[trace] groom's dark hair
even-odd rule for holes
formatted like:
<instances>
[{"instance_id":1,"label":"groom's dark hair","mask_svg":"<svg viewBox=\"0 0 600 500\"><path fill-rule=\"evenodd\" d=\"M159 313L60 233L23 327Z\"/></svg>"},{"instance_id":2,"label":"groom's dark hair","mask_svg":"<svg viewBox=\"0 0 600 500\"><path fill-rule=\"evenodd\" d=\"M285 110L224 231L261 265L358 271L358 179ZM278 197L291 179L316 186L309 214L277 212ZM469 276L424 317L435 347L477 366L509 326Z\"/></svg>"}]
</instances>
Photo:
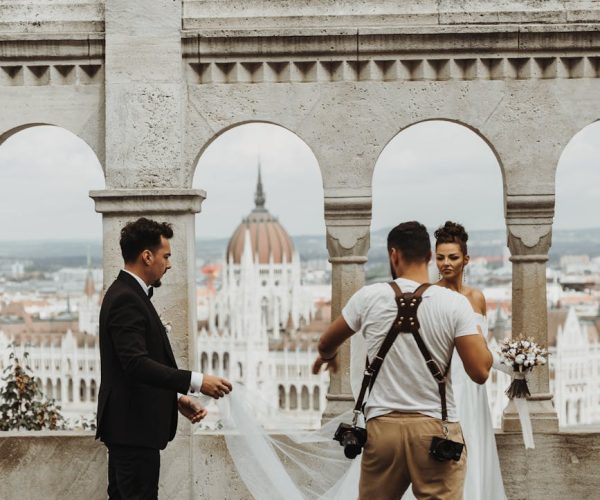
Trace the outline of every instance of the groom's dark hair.
<instances>
[{"instance_id":1,"label":"groom's dark hair","mask_svg":"<svg viewBox=\"0 0 600 500\"><path fill-rule=\"evenodd\" d=\"M410 221L401 223L392 229L388 235L387 242L388 252L395 248L400 251L405 262L409 263L428 262L431 257L431 243L429 234L425 226L417 221Z\"/></svg>"},{"instance_id":2,"label":"groom's dark hair","mask_svg":"<svg viewBox=\"0 0 600 500\"><path fill-rule=\"evenodd\" d=\"M120 238L120 245L123 258L125 263L133 263L143 251L147 249L154 252L161 244L161 236L167 239L173 238L173 231L171 224L164 222L160 223L143 217L128 223L121 229Z\"/></svg>"}]
</instances>

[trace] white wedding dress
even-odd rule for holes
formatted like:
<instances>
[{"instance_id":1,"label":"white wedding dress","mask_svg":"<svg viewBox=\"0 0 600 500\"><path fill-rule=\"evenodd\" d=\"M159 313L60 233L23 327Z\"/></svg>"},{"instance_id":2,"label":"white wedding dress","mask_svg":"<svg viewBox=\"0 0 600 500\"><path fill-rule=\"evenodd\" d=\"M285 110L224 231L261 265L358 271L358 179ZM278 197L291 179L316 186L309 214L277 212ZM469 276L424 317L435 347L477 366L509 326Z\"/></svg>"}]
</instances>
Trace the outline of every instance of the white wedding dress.
<instances>
[{"instance_id":1,"label":"white wedding dress","mask_svg":"<svg viewBox=\"0 0 600 500\"><path fill-rule=\"evenodd\" d=\"M254 417L257 407L266 404L240 386L236 386L229 397L218 401L228 449L242 480L256 500L349 500L357 497L360 472L360 458L349 460L344 458L342 448L331 438L340 422L350 422L352 417L351 411L341 415L317 431L298 431L276 436L267 434ZM464 496L464 500L506 500L485 386L472 382L466 373L459 357L455 352L452 359L451 375L456 404L468 452ZM362 335L355 335L352 340L351 381L355 395L362 379L366 349ZM487 322L484 316L476 315L478 324L483 334L487 337ZM408 500L415 498L409 489L401 499Z\"/></svg>"}]
</instances>

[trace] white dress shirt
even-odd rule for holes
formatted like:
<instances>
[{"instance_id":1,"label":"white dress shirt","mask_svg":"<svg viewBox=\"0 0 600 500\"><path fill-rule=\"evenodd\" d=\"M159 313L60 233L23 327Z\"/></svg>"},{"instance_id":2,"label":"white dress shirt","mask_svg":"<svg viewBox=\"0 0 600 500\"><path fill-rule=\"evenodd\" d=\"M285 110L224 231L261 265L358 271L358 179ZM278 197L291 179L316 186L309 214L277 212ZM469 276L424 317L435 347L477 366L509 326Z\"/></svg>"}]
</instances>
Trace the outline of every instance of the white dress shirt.
<instances>
[{"instance_id":1,"label":"white dress shirt","mask_svg":"<svg viewBox=\"0 0 600 500\"><path fill-rule=\"evenodd\" d=\"M192 371L191 374L191 378L189 392L193 394L196 393L200 393L203 381L203 374L198 372ZM122 270L135 278L142 288L145 294L148 295L150 288L141 278L134 273L128 270L124 269ZM180 393L178 397L182 396Z\"/></svg>"}]
</instances>

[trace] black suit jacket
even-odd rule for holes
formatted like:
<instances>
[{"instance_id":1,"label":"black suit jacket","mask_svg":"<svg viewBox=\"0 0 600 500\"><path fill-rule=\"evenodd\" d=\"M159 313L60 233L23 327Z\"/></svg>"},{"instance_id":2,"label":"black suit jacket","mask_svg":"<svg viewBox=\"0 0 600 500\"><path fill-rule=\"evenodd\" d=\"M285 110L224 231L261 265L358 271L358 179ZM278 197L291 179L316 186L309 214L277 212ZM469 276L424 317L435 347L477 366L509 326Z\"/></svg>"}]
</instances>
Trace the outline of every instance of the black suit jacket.
<instances>
[{"instance_id":1,"label":"black suit jacket","mask_svg":"<svg viewBox=\"0 0 600 500\"><path fill-rule=\"evenodd\" d=\"M162 449L173 439L177 426L177 392L187 393L190 385L191 371L177 369L176 362L164 327L150 300L134 277L122 271L106 292L101 306L99 330L101 363L101 383L98 396L97 425L96 437L109 445L114 444Z\"/></svg>"}]
</instances>

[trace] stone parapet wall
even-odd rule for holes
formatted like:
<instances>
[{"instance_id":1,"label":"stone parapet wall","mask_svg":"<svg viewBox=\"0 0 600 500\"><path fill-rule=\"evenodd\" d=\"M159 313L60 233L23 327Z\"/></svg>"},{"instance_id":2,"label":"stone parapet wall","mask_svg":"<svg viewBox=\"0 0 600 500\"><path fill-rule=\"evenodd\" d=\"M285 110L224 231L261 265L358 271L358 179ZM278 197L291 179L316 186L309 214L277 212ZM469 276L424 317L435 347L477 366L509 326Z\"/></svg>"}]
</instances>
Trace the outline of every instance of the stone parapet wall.
<instances>
[{"instance_id":1,"label":"stone parapet wall","mask_svg":"<svg viewBox=\"0 0 600 500\"><path fill-rule=\"evenodd\" d=\"M29 33L33 34L79 32L104 32L104 0L0 0L0 33Z\"/></svg>"},{"instance_id":2,"label":"stone parapet wall","mask_svg":"<svg viewBox=\"0 0 600 500\"><path fill-rule=\"evenodd\" d=\"M106 498L106 448L86 432L0 432L0 499L13 500L25 498L29 500L74 499L98 500ZM572 500L596 498L600 487L600 476L596 468L600 460L600 433L561 433L536 435L536 450L524 450L520 434L500 434L497 438L506 491L510 500L551 500L568 498ZM192 435L193 499L220 500L224 499L251 500L251 496L239 477L227 449L223 434L202 434ZM177 491L176 485L162 483L163 499L165 491ZM166 470L175 465L167 462L163 454L162 469ZM169 498L190 500L184 495Z\"/></svg>"},{"instance_id":3,"label":"stone parapet wall","mask_svg":"<svg viewBox=\"0 0 600 500\"><path fill-rule=\"evenodd\" d=\"M323 27L410 26L492 24L548 24L594 22L600 20L600 2L593 0L564 1L560 0L514 0L510 1L484 0L424 0L417 2L398 2L393 0L365 1L300 0L284 2L274 2L267 0L254 0L242 2L235 0L183 0L183 29L193 28L220 29L234 27L255 29L269 27Z\"/></svg>"}]
</instances>

